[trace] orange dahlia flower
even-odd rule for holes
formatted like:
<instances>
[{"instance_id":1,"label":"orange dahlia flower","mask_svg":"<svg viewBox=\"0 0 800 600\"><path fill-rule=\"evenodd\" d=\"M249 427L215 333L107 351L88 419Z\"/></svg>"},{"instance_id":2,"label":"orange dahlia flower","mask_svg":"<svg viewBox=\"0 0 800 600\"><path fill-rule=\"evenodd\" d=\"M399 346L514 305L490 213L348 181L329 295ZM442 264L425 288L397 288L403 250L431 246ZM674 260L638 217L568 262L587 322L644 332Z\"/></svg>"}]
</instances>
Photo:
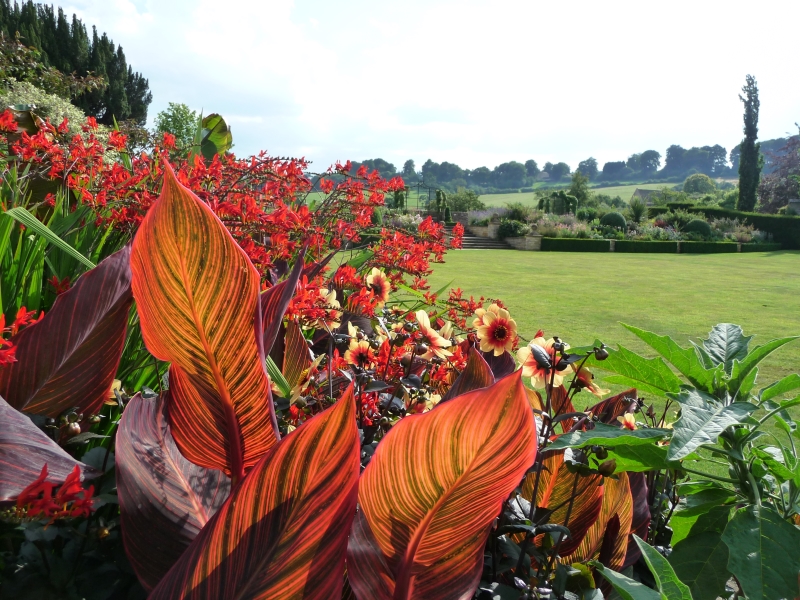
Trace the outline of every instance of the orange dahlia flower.
<instances>
[{"instance_id":1,"label":"orange dahlia flower","mask_svg":"<svg viewBox=\"0 0 800 600\"><path fill-rule=\"evenodd\" d=\"M443 337L431 326L428 314L423 310L419 310L416 314L419 327L419 331L423 339L422 341L428 346L428 351L420 357L424 359L429 359L437 356L443 359L452 356L451 352L444 349L452 345L451 341Z\"/></svg>"},{"instance_id":2,"label":"orange dahlia flower","mask_svg":"<svg viewBox=\"0 0 800 600\"><path fill-rule=\"evenodd\" d=\"M391 289L391 285L385 274L377 268L373 267L372 271L366 278L367 287L373 292L377 301L376 307L383 306L388 300Z\"/></svg>"},{"instance_id":3,"label":"orange dahlia flower","mask_svg":"<svg viewBox=\"0 0 800 600\"><path fill-rule=\"evenodd\" d=\"M536 337L529 345L517 351L517 357L522 366L523 371L522 376L531 377L531 382L534 388L542 389L550 382L551 373L553 378L553 383L555 387L562 385L564 376L569 368L569 365L563 370L552 372L557 361L556 353L553 347L555 342L553 338L546 340L542 337Z\"/></svg>"},{"instance_id":4,"label":"orange dahlia flower","mask_svg":"<svg viewBox=\"0 0 800 600\"><path fill-rule=\"evenodd\" d=\"M488 310L478 309L474 323L480 344L481 351L486 352L492 351L496 357L506 352L510 352L515 344L517 326L507 310L493 303Z\"/></svg>"}]
</instances>

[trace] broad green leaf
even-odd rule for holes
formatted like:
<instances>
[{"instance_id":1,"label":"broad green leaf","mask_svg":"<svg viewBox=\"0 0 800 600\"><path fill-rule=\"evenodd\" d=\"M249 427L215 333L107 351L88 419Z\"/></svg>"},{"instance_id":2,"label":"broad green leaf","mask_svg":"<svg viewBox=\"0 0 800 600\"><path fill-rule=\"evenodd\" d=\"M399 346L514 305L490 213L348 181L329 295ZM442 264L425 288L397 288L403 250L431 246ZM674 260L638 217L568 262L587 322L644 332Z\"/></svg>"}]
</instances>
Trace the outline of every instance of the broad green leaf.
<instances>
[{"instance_id":1,"label":"broad green leaf","mask_svg":"<svg viewBox=\"0 0 800 600\"><path fill-rule=\"evenodd\" d=\"M554 443L549 446L549 450L558 450L568 448L580 448L587 445L595 445L618 448L623 445L630 446L652 444L656 441L666 437L672 432L667 429L652 428L631 430L600 423L596 423L594 429L587 431L577 431L559 436Z\"/></svg>"},{"instance_id":2,"label":"broad green leaf","mask_svg":"<svg viewBox=\"0 0 800 600\"><path fill-rule=\"evenodd\" d=\"M200 153L208 160L212 160L215 155L224 155L232 146L233 141L231 131L223 118L219 114L213 113L202 119L202 140L200 146Z\"/></svg>"},{"instance_id":3,"label":"broad green leaf","mask_svg":"<svg viewBox=\"0 0 800 600\"><path fill-rule=\"evenodd\" d=\"M618 572L606 568L600 563L596 561L589 562L611 585L623 600L664 600L666 597L659 592L648 587Z\"/></svg>"},{"instance_id":4,"label":"broad green leaf","mask_svg":"<svg viewBox=\"0 0 800 600\"><path fill-rule=\"evenodd\" d=\"M715 532L721 534L729 520L732 506L715 506L705 513L686 516L684 512L675 512L671 518L669 523L673 530L672 544L675 546L682 540L692 536L707 532Z\"/></svg>"},{"instance_id":5,"label":"broad green leaf","mask_svg":"<svg viewBox=\"0 0 800 600\"><path fill-rule=\"evenodd\" d=\"M727 568L728 556L728 547L721 539L721 535L727 525L731 511L731 507L717 507L699 517L686 538L676 543L673 535L673 550L669 558L677 576L688 586L695 600L714 600L719 596L724 596L725 585L731 576Z\"/></svg>"},{"instance_id":6,"label":"broad green leaf","mask_svg":"<svg viewBox=\"0 0 800 600\"><path fill-rule=\"evenodd\" d=\"M674 429L667 456L669 460L683 459L696 450L703 444L715 443L720 433L730 426L739 423L758 408L752 404L744 402L739 402L726 406L719 404L712 398L696 390L689 390L682 392L674 397L682 404L681 417L674 425Z\"/></svg>"},{"instance_id":7,"label":"broad green leaf","mask_svg":"<svg viewBox=\"0 0 800 600\"><path fill-rule=\"evenodd\" d=\"M732 502L736 497L732 490L720 487L712 487L714 488L705 489L687 496L684 503L679 506L676 513L684 516L706 514L709 509Z\"/></svg>"},{"instance_id":8,"label":"broad green leaf","mask_svg":"<svg viewBox=\"0 0 800 600\"><path fill-rule=\"evenodd\" d=\"M741 360L747 355L749 343L753 336L744 336L741 326L728 323L722 323L713 327L707 339L703 340L703 346L708 355L715 365L723 364L725 372L730 375L734 359Z\"/></svg>"},{"instance_id":9,"label":"broad green leaf","mask_svg":"<svg viewBox=\"0 0 800 600\"><path fill-rule=\"evenodd\" d=\"M715 371L704 367L694 348L682 348L668 336L659 336L655 334L626 324L621 324L655 350L681 373L695 386L709 392L713 392L714 388Z\"/></svg>"},{"instance_id":10,"label":"broad green leaf","mask_svg":"<svg viewBox=\"0 0 800 600\"><path fill-rule=\"evenodd\" d=\"M772 509L761 506L747 506L737 511L721 536L729 551L728 570L735 575L749 600L774 600L793 599L799 595L798 576L800 569L800 529L783 519Z\"/></svg>"},{"instance_id":11,"label":"broad green leaf","mask_svg":"<svg viewBox=\"0 0 800 600\"><path fill-rule=\"evenodd\" d=\"M347 265L352 267L357 270L373 256L374 252L367 249L362 250L351 259L347 263Z\"/></svg>"},{"instance_id":12,"label":"broad green leaf","mask_svg":"<svg viewBox=\"0 0 800 600\"><path fill-rule=\"evenodd\" d=\"M770 385L762 389L759 394L759 402L762 403L796 389L800 388L800 375L793 373Z\"/></svg>"},{"instance_id":13,"label":"broad green leaf","mask_svg":"<svg viewBox=\"0 0 800 600\"><path fill-rule=\"evenodd\" d=\"M750 373L758 364L763 359L777 349L790 342L797 339L799 336L791 336L773 340L761 346L755 347L742 361L734 360L730 380L727 385L729 392L734 395Z\"/></svg>"},{"instance_id":14,"label":"broad green leaf","mask_svg":"<svg viewBox=\"0 0 800 600\"><path fill-rule=\"evenodd\" d=\"M660 395L666 392L678 393L682 382L670 369L661 358L646 359L620 345L617 350L608 349L609 355L604 361L599 361L592 356L588 362L591 366L617 374L613 382L625 385L631 385L643 390ZM607 376L604 381L612 382Z\"/></svg>"},{"instance_id":15,"label":"broad green leaf","mask_svg":"<svg viewBox=\"0 0 800 600\"><path fill-rule=\"evenodd\" d=\"M669 600L693 600L689 589L676 575L672 567L665 557L661 555L658 551L636 535L632 535L656 581L659 591Z\"/></svg>"},{"instance_id":16,"label":"broad green leaf","mask_svg":"<svg viewBox=\"0 0 800 600\"><path fill-rule=\"evenodd\" d=\"M95 264L62 239L23 207L14 207L3 214L10 216L54 245L89 268L94 268Z\"/></svg>"},{"instance_id":17,"label":"broad green leaf","mask_svg":"<svg viewBox=\"0 0 800 600\"><path fill-rule=\"evenodd\" d=\"M616 460L616 468L615 473L626 472L639 472L680 467L679 463L670 463L667 459L668 446L659 446L654 438L653 443L635 445L621 444L608 449L610 458Z\"/></svg>"}]
</instances>

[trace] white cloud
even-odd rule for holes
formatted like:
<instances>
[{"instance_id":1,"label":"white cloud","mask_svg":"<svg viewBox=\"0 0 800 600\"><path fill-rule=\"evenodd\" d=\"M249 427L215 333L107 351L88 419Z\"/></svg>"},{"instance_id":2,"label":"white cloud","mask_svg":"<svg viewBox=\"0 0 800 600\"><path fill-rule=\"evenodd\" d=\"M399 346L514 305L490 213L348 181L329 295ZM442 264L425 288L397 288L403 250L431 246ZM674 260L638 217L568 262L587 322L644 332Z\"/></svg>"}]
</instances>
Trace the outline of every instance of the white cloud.
<instances>
[{"instance_id":1,"label":"white cloud","mask_svg":"<svg viewBox=\"0 0 800 600\"><path fill-rule=\"evenodd\" d=\"M761 94L761 138L784 136L800 118L800 90L784 59L793 55L799 4L770 0L755 5L738 1L609 2L575 1L564 2L411 0L403 3L254 0L139 0L75 0L66 10L76 10L87 25L95 24L124 47L128 60L149 79L154 96L151 116L171 101L224 114L234 126L236 149L240 155L266 149L281 155L305 155L321 167L337 159L380 156L399 165L407 158L446 160L471 168L511 160L566 161L572 165L593 154L602 164L651 147L663 152L672 143L688 146L720 143L730 149L741 138L741 106L737 95L747 72L757 75Z\"/></svg>"}]
</instances>

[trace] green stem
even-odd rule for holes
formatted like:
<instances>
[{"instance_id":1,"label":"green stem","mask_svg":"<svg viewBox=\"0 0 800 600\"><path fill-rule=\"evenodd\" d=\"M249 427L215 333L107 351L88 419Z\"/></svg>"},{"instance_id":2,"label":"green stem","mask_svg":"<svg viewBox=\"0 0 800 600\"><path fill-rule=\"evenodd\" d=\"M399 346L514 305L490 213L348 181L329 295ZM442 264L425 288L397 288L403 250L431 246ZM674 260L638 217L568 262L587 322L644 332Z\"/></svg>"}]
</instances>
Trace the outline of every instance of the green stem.
<instances>
[{"instance_id":1,"label":"green stem","mask_svg":"<svg viewBox=\"0 0 800 600\"><path fill-rule=\"evenodd\" d=\"M736 484L740 484L740 481L728 478L716 476L699 471L688 468L684 466L681 466L681 469L687 472L706 477L712 480Z\"/></svg>"}]
</instances>

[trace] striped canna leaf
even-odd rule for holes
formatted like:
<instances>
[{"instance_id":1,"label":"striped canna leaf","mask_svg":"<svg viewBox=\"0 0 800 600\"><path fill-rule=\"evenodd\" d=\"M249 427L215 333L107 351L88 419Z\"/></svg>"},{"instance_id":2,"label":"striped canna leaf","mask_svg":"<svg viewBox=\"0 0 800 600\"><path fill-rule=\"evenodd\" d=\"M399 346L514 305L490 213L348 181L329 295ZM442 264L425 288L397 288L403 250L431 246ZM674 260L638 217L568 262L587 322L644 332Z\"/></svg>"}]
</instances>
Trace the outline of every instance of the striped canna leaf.
<instances>
[{"instance_id":1,"label":"striped canna leaf","mask_svg":"<svg viewBox=\"0 0 800 600\"><path fill-rule=\"evenodd\" d=\"M359 511L354 523L348 549L348 578L357 598L404 600L436 598L440 600L471 599L478 585L482 569L484 544L502 504L534 461L537 447L534 419L518 371L487 388L474 391L453 399L424 414L408 416L394 426L377 448L359 483Z\"/></svg>"},{"instance_id":2,"label":"striped canna leaf","mask_svg":"<svg viewBox=\"0 0 800 600\"><path fill-rule=\"evenodd\" d=\"M165 165L162 193L144 219L133 242L131 261L133 293L139 314L143 338L149 351L160 360L170 362L170 396L168 411L171 432L180 451L188 460L202 467L220 469L237 481L277 442L278 434L264 360L258 272L213 212L190 191L178 182L170 167Z\"/></svg>"},{"instance_id":3,"label":"striped canna leaf","mask_svg":"<svg viewBox=\"0 0 800 600\"><path fill-rule=\"evenodd\" d=\"M150 600L223 598L328 600L342 597L345 567L344 562L348 534L355 510L359 470L359 437L355 419L355 404L352 385L335 405L302 425L283 440L255 466L151 594Z\"/></svg>"},{"instance_id":4,"label":"striped canna leaf","mask_svg":"<svg viewBox=\"0 0 800 600\"><path fill-rule=\"evenodd\" d=\"M464 369L455 380L452 385L442 399L442 403L463 394L478 389L487 387L495 383L495 378L491 369L479 351L473 347L469 351L467 363Z\"/></svg>"},{"instance_id":5,"label":"striped canna leaf","mask_svg":"<svg viewBox=\"0 0 800 600\"><path fill-rule=\"evenodd\" d=\"M32 422L30 418L13 408L0 396L0 469L0 502L13 501L30 484L36 480L45 465L48 469L47 481L58 484L62 484L76 466L80 468L83 480L91 479L101 475L99 471L74 459Z\"/></svg>"},{"instance_id":6,"label":"striped canna leaf","mask_svg":"<svg viewBox=\"0 0 800 600\"><path fill-rule=\"evenodd\" d=\"M116 479L121 515L121 521L124 545L131 564L143 586L149 591L159 582L228 497L230 492L230 480L222 471L200 467L186 460L179 452L169 432L164 402L161 398L147 399L138 394L128 402L121 418L116 438Z\"/></svg>"},{"instance_id":7,"label":"striped canna leaf","mask_svg":"<svg viewBox=\"0 0 800 600\"><path fill-rule=\"evenodd\" d=\"M58 296L52 308L40 321L25 328L11 339L17 346L15 362L0 370L0 393L10 405L19 410L55 417L74 407L87 414L99 412L109 394L121 357L132 298L131 292L130 247L126 246L80 277L71 289Z\"/></svg>"}]
</instances>

